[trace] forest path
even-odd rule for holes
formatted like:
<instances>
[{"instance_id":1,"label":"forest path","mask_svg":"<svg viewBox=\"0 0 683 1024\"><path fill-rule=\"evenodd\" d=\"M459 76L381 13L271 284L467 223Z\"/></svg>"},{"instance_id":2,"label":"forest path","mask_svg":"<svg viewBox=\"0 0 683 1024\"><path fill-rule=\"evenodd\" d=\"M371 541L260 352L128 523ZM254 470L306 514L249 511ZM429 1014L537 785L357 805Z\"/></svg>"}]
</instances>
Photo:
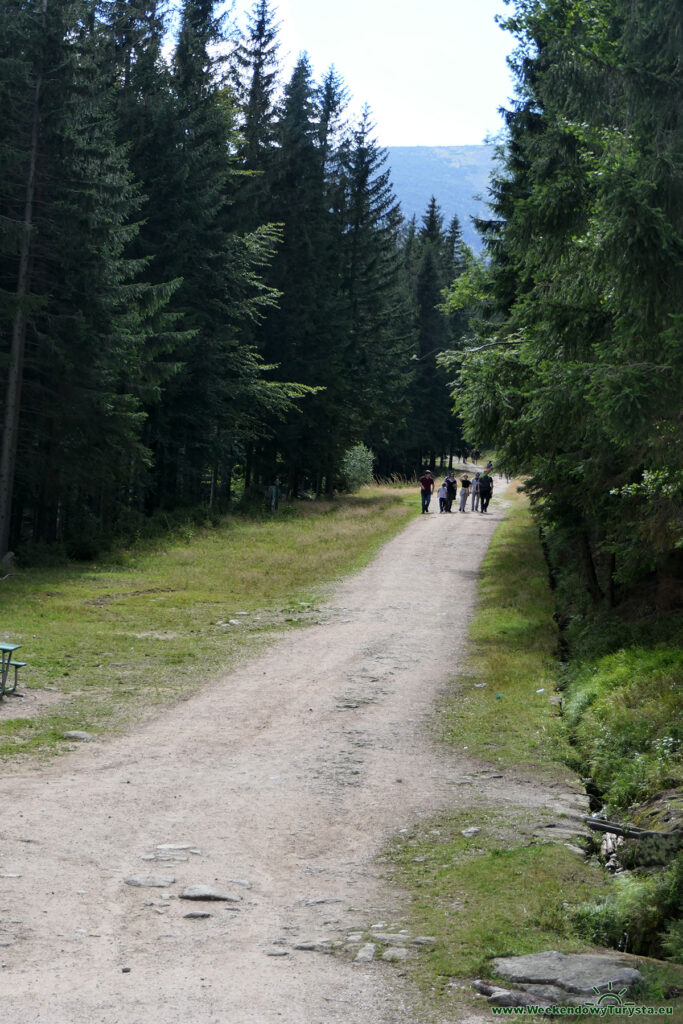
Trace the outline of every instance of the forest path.
<instances>
[{"instance_id":1,"label":"forest path","mask_svg":"<svg viewBox=\"0 0 683 1024\"><path fill-rule=\"evenodd\" d=\"M127 735L87 744L47 765L14 768L4 779L0 829L0 1013L4 1024L423 1024L427 1019L398 964L353 964L354 952L326 956L324 940L341 940L379 924L401 928L401 896L382 882L375 857L392 834L441 809L484 802L543 807L557 797L523 779L481 777L482 766L433 743L427 724L436 700L462 662L480 562L504 510L504 501L488 513L439 515L433 504L429 516L419 516L362 571L337 586L323 609L324 623L284 634L264 652ZM186 885L207 884L240 898L238 903L193 903L177 898ZM123 880L136 874L173 877L167 888L134 887ZM191 911L211 912L209 918L186 918Z\"/></svg>"}]
</instances>

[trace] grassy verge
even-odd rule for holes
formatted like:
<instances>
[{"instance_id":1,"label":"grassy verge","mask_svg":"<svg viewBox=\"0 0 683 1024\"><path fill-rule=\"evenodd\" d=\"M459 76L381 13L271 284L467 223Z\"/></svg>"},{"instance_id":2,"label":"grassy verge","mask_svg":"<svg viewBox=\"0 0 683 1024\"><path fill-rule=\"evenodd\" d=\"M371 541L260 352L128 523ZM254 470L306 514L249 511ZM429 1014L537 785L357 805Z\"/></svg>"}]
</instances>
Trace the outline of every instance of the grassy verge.
<instances>
[{"instance_id":1,"label":"grassy verge","mask_svg":"<svg viewBox=\"0 0 683 1024\"><path fill-rule=\"evenodd\" d=\"M480 757L499 765L525 765L542 777L568 775L561 762L569 752L562 730L557 728L558 708L552 703L557 675L557 630L552 617L553 610L546 569L535 526L529 514L526 501L513 488L505 494L512 507L492 539L480 573L478 610L469 632L470 648L468 668L457 681L454 692L438 708L438 728L441 738L457 747L467 746L470 755Z\"/></svg>"},{"instance_id":2,"label":"grassy verge","mask_svg":"<svg viewBox=\"0 0 683 1024\"><path fill-rule=\"evenodd\" d=\"M587 908L606 904L615 883L594 860L586 862L562 844L542 842L532 836L538 822L524 809L471 806L467 812L427 821L410 833L398 836L385 853L388 875L410 895L411 930L435 937L434 949L421 955L414 969L419 985L440 1004L470 998L469 979L494 977L491 961L495 956L516 955L550 949L568 952L596 949L587 926ZM482 568L478 610L471 628L469 662L438 710L436 729L442 740L488 763L550 782L570 776L565 760L571 755L566 731L557 706L552 703L558 672L553 604L537 533L524 499L512 493L510 514L495 534ZM674 1008L671 1020L683 1020L683 1000L670 998L683 983L676 969L650 965L643 1001ZM460 983L464 993L454 995ZM471 827L480 831L463 835Z\"/></svg>"},{"instance_id":3,"label":"grassy verge","mask_svg":"<svg viewBox=\"0 0 683 1024\"><path fill-rule=\"evenodd\" d=\"M27 570L5 580L0 587L0 637L22 644L21 659L28 663L21 681L32 689L42 690L46 711L34 717L22 719L20 701L6 697L0 711L0 757L8 757L58 749L64 731L77 729L96 733L123 727L155 703L177 699L223 669L276 630L314 622L322 585L365 564L382 544L416 514L419 500L413 491L374 487L333 502L307 502L285 507L280 515L258 521L229 516L215 529L188 530L152 548L141 546L119 554L115 562Z\"/></svg>"},{"instance_id":4,"label":"grassy verge","mask_svg":"<svg viewBox=\"0 0 683 1024\"><path fill-rule=\"evenodd\" d=\"M607 881L598 866L587 865L562 845L533 842L528 812L521 809L495 812L490 808L472 807L466 812L431 820L394 841L385 855L392 874L410 891L413 931L436 938L434 950L421 957L418 969L422 985L433 993L443 993L452 979L492 978L491 958L535 952L549 948L569 952L586 949L586 943L564 910L606 890ZM473 828L480 830L474 835L462 835Z\"/></svg>"}]
</instances>

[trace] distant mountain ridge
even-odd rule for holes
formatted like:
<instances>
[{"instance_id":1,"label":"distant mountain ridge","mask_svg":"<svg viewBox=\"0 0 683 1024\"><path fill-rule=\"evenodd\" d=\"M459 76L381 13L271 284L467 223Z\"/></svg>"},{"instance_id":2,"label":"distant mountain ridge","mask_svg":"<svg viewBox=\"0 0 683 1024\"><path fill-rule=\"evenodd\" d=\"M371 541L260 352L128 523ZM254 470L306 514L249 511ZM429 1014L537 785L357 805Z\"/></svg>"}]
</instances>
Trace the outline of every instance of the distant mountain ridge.
<instances>
[{"instance_id":1,"label":"distant mountain ridge","mask_svg":"<svg viewBox=\"0 0 683 1024\"><path fill-rule=\"evenodd\" d=\"M470 216L487 216L486 200L489 177L493 168L494 145L467 145L434 147L421 146L409 147L386 147L394 190L407 220L415 215L419 224L431 197L435 196L444 216L444 223L446 228L454 213L458 215L466 242L477 251L481 248L481 241L471 222Z\"/></svg>"}]
</instances>

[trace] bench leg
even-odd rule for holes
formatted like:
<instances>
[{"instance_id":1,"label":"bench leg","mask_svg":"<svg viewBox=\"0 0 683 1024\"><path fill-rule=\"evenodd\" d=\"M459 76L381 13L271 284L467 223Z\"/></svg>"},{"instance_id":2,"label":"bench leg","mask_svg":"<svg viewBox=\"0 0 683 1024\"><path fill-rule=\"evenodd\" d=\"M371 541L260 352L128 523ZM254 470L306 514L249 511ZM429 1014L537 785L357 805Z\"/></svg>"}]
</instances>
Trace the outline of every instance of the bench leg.
<instances>
[{"instance_id":1,"label":"bench leg","mask_svg":"<svg viewBox=\"0 0 683 1024\"><path fill-rule=\"evenodd\" d=\"M10 688L5 687L5 694L19 697L23 695L17 693L18 680L19 666L10 666L14 668L14 679L13 686Z\"/></svg>"}]
</instances>

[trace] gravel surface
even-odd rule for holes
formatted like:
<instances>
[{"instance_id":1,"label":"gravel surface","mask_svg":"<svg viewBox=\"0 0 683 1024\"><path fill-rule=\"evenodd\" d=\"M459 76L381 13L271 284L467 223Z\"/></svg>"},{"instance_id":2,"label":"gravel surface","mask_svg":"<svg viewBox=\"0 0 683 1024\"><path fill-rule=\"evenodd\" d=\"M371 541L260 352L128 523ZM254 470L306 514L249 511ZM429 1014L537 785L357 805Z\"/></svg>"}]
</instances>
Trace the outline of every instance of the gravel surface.
<instances>
[{"instance_id":1,"label":"gravel surface","mask_svg":"<svg viewBox=\"0 0 683 1024\"><path fill-rule=\"evenodd\" d=\"M405 975L405 963L369 959L352 962L372 930L402 930L401 896L382 883L375 857L393 833L442 808L491 801L542 806L555 797L523 780L478 780L472 763L432 744L425 722L461 653L472 611L479 563L503 511L500 504L485 516L476 513L420 516L382 550L368 568L338 585L325 605L322 624L290 632L228 676L208 681L198 694L149 720L126 736L90 742L45 766L22 766L5 772L0 828L0 1016L4 1024L419 1024L431 1020ZM480 1017L458 1015L457 1020L491 1020L485 1007ZM331 956L337 942L349 948Z\"/></svg>"}]
</instances>

